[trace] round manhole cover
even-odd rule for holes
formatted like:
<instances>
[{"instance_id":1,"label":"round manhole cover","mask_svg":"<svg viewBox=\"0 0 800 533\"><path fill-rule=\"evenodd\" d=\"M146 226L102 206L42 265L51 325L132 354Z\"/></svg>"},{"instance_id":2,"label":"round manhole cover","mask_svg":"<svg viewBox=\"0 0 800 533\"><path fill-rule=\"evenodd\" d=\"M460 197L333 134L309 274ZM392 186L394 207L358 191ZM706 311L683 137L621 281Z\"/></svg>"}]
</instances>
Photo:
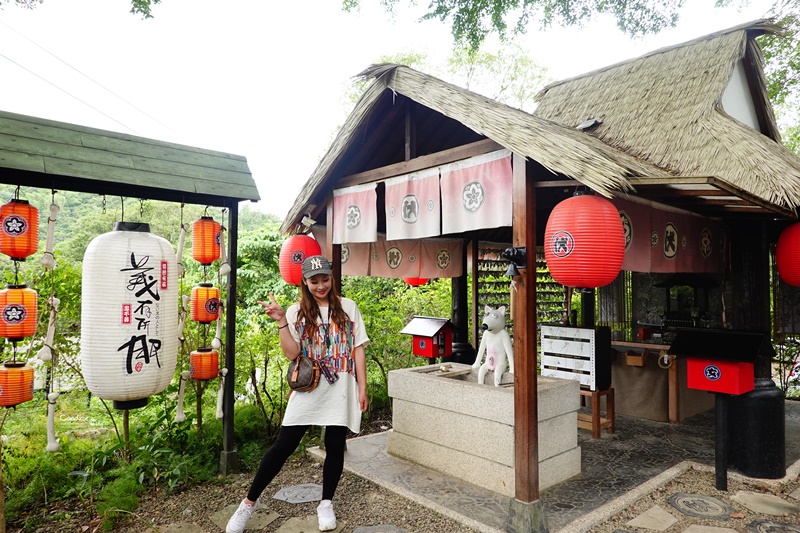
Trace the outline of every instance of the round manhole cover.
<instances>
[{"instance_id":1,"label":"round manhole cover","mask_svg":"<svg viewBox=\"0 0 800 533\"><path fill-rule=\"evenodd\" d=\"M273 498L285 501L289 503L303 503L317 501L321 500L322 493L322 489L321 485L308 483L310 484L304 484L291 486L280 489L273 497Z\"/></svg>"},{"instance_id":2,"label":"round manhole cover","mask_svg":"<svg viewBox=\"0 0 800 533\"><path fill-rule=\"evenodd\" d=\"M800 526L768 520L755 520L747 525L747 531L753 533L800 533Z\"/></svg>"},{"instance_id":3,"label":"round manhole cover","mask_svg":"<svg viewBox=\"0 0 800 533\"><path fill-rule=\"evenodd\" d=\"M709 519L727 520L734 511L732 507L713 497L701 495L684 493L676 493L668 498L668 502L674 507L684 514L690 516Z\"/></svg>"}]
</instances>

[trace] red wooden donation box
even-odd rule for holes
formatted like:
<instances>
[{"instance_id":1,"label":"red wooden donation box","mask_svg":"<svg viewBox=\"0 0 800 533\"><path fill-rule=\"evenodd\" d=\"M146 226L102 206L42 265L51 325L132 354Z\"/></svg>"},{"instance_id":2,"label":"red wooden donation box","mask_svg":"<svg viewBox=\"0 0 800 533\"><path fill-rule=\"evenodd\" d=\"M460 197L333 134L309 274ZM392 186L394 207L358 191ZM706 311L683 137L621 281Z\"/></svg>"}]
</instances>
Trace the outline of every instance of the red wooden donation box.
<instances>
[{"instance_id":1,"label":"red wooden donation box","mask_svg":"<svg viewBox=\"0 0 800 533\"><path fill-rule=\"evenodd\" d=\"M401 334L413 335L413 343L412 352L416 355L429 358L433 358L452 355L452 335L454 326L448 319L440 318L416 316L401 330Z\"/></svg>"},{"instance_id":2,"label":"red wooden donation box","mask_svg":"<svg viewBox=\"0 0 800 533\"><path fill-rule=\"evenodd\" d=\"M735 395L743 394L754 390L754 364L745 362L697 358L688 358L687 362L687 384L688 388Z\"/></svg>"},{"instance_id":3,"label":"red wooden donation box","mask_svg":"<svg viewBox=\"0 0 800 533\"><path fill-rule=\"evenodd\" d=\"M764 332L720 329L679 328L676 336L668 352L686 360L687 388L732 395L742 395L755 389L755 365L766 365L768 369L773 352L769 334Z\"/></svg>"}]
</instances>

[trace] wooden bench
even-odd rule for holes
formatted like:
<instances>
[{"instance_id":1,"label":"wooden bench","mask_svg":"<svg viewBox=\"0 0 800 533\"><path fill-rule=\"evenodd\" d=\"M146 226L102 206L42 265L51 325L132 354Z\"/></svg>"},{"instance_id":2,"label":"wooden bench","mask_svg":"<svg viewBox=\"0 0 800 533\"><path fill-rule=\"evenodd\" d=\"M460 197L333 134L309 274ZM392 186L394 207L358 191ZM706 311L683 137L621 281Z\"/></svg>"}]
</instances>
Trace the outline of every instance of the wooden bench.
<instances>
[{"instance_id":1,"label":"wooden bench","mask_svg":"<svg viewBox=\"0 0 800 533\"><path fill-rule=\"evenodd\" d=\"M581 405L585 405L585 397L591 397L591 414L577 413L577 424L579 428L588 429L592 430L592 439L600 439L602 429L606 429L607 433L613 434L615 430L614 395L614 388L612 387L601 391L593 391L586 389L580 389ZM601 417L600 406L600 398L606 396L606 417Z\"/></svg>"}]
</instances>

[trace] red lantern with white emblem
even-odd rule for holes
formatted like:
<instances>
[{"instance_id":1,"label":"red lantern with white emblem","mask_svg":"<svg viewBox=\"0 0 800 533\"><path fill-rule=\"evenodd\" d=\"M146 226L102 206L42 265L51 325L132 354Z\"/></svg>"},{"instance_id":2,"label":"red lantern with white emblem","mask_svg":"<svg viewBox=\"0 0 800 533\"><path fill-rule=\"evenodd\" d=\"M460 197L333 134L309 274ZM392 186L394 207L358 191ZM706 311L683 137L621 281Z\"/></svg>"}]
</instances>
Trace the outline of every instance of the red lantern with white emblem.
<instances>
[{"instance_id":1,"label":"red lantern with white emblem","mask_svg":"<svg viewBox=\"0 0 800 533\"><path fill-rule=\"evenodd\" d=\"M405 278L402 279L409 285L413 287L421 286L422 285L426 284L429 280L429 278L409 277Z\"/></svg>"},{"instance_id":2,"label":"red lantern with white emblem","mask_svg":"<svg viewBox=\"0 0 800 533\"><path fill-rule=\"evenodd\" d=\"M544 243L546 261L552 277L562 285L575 288L594 288L609 284L618 276L624 258L625 236L619 213L615 206L607 199L589 194L578 194L559 203L552 211L546 225Z\"/></svg>"},{"instance_id":3,"label":"red lantern with white emblem","mask_svg":"<svg viewBox=\"0 0 800 533\"><path fill-rule=\"evenodd\" d=\"M191 293L190 310L190 318L195 321L206 324L217 320L219 313L219 289L215 287L210 283L203 283L193 288Z\"/></svg>"},{"instance_id":4,"label":"red lantern with white emblem","mask_svg":"<svg viewBox=\"0 0 800 533\"><path fill-rule=\"evenodd\" d=\"M37 209L24 200L14 199L0 207L0 246L0 251L15 260L21 261L38 251L39 226L39 215Z\"/></svg>"},{"instance_id":5,"label":"red lantern with white emblem","mask_svg":"<svg viewBox=\"0 0 800 533\"><path fill-rule=\"evenodd\" d=\"M203 265L208 266L220 257L220 239L221 225L208 216L204 216L194 222L192 229L192 254L193 258Z\"/></svg>"},{"instance_id":6,"label":"red lantern with white emblem","mask_svg":"<svg viewBox=\"0 0 800 533\"><path fill-rule=\"evenodd\" d=\"M35 334L37 326L38 302L38 296L36 292L25 285L7 285L6 289L0 291L0 336L5 337L15 342Z\"/></svg>"},{"instance_id":7,"label":"red lantern with white emblem","mask_svg":"<svg viewBox=\"0 0 800 533\"><path fill-rule=\"evenodd\" d=\"M783 230L778 240L776 250L776 264L781 279L790 286L800 286L800 222L791 225Z\"/></svg>"},{"instance_id":8,"label":"red lantern with white emblem","mask_svg":"<svg viewBox=\"0 0 800 533\"><path fill-rule=\"evenodd\" d=\"M300 285L302 278L302 263L308 257L317 255L321 255L321 249L319 244L313 237L303 234L299 234L288 238L283 244L279 256L279 267L282 278L286 283L294 285Z\"/></svg>"}]
</instances>

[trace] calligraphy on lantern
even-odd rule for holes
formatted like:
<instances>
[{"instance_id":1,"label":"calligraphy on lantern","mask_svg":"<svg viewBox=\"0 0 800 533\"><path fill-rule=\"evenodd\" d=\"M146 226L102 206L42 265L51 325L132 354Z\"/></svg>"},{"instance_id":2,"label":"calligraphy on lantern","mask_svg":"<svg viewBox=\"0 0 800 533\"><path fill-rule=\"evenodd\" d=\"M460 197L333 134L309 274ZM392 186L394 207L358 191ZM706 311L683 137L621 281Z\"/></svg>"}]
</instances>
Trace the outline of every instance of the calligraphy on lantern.
<instances>
[{"instance_id":1,"label":"calligraphy on lantern","mask_svg":"<svg viewBox=\"0 0 800 533\"><path fill-rule=\"evenodd\" d=\"M121 323L125 326L129 326L133 331L128 340L116 349L126 355L126 373L140 372L153 361L160 369L159 351L163 343L159 337L160 301L159 291L168 289L168 261L161 261L159 265L151 265L149 254L137 258L136 253L131 251L129 265L119 270L124 273L125 290L131 293L133 302L122 303Z\"/></svg>"}]
</instances>

